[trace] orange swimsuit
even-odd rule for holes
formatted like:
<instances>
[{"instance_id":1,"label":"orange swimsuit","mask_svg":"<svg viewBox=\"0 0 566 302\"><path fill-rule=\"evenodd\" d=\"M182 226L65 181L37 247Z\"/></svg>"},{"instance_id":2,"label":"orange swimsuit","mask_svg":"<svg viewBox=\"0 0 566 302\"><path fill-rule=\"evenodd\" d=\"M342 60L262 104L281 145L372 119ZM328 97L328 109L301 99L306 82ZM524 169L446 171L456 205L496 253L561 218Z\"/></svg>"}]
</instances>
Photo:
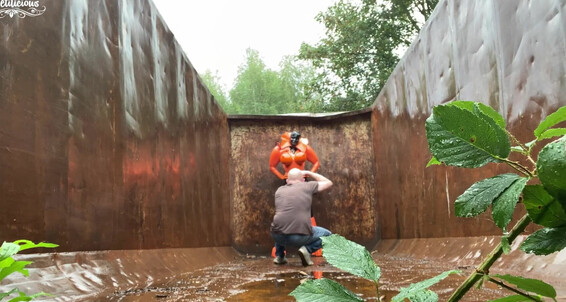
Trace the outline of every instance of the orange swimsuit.
<instances>
[{"instance_id":1,"label":"orange swimsuit","mask_svg":"<svg viewBox=\"0 0 566 302\"><path fill-rule=\"evenodd\" d=\"M281 179L286 179L288 171L293 168L297 168L304 171L306 161L310 161L313 165L311 169L312 172L316 172L320 165L318 158L315 152L308 144L308 140L301 138L295 148L295 150L292 150L290 140L290 132L286 132L281 135L281 143L274 147L271 153L269 165L272 173L273 173ZM285 171L285 174L280 173L276 167L280 161Z\"/></svg>"}]
</instances>

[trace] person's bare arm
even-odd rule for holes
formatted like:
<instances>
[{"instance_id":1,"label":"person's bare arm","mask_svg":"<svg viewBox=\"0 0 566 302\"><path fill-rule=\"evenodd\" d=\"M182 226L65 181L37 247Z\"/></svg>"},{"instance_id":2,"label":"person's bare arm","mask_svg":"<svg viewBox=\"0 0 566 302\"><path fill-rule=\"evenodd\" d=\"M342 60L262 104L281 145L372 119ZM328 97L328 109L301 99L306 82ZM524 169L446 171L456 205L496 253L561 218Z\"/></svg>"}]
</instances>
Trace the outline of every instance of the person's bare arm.
<instances>
[{"instance_id":1,"label":"person's bare arm","mask_svg":"<svg viewBox=\"0 0 566 302\"><path fill-rule=\"evenodd\" d=\"M313 178L314 180L318 182L318 192L324 191L325 190L329 188L333 185L332 181L325 177L317 173L316 173L309 171L301 171L303 172L303 176L309 176Z\"/></svg>"}]
</instances>

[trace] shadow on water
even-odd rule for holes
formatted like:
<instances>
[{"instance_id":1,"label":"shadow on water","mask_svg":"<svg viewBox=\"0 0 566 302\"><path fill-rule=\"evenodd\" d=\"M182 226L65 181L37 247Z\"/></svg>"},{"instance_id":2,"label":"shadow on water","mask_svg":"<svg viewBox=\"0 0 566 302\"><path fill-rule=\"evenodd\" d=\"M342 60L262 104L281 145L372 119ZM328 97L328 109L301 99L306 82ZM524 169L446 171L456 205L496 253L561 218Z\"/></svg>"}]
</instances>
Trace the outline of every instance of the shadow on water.
<instances>
[{"instance_id":1,"label":"shadow on water","mask_svg":"<svg viewBox=\"0 0 566 302\"><path fill-rule=\"evenodd\" d=\"M376 291L375 284L368 280L356 277L346 273L313 271L311 275L302 272L274 274L266 276L266 280L252 282L244 285L240 289L244 291L227 299L228 302L245 301L275 301L279 302L286 301L296 301L289 293L302 283L310 279L315 279L326 278L338 282L362 298L366 301L378 301ZM382 291L380 293L383 301L389 301L399 292L393 291Z\"/></svg>"}]
</instances>

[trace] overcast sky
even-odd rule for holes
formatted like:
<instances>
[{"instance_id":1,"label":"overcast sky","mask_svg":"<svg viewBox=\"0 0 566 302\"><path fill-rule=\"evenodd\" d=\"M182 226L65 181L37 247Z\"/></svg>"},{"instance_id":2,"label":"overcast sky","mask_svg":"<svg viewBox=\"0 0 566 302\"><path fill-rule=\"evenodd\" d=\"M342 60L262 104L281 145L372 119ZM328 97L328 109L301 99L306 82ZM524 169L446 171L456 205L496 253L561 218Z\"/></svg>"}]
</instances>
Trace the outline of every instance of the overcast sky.
<instances>
[{"instance_id":1,"label":"overcast sky","mask_svg":"<svg viewBox=\"0 0 566 302\"><path fill-rule=\"evenodd\" d=\"M152 0L191 62L198 72L202 74L207 70L218 71L226 92L230 89L237 74L238 66L244 62L246 48L252 48L258 50L261 57L268 67L272 69L278 69L278 64L285 55L297 54L302 42L315 43L323 37L324 31L323 25L315 21L315 16L337 0L287 0L283 1L261 0Z\"/></svg>"}]
</instances>

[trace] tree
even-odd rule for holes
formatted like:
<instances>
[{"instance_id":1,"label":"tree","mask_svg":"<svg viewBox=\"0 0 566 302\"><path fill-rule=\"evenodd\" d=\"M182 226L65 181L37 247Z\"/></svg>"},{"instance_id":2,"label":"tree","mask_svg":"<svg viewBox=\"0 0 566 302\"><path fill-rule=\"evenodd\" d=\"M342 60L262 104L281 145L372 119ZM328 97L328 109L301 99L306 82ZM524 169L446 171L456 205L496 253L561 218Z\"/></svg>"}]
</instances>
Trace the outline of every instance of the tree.
<instances>
[{"instance_id":1,"label":"tree","mask_svg":"<svg viewBox=\"0 0 566 302\"><path fill-rule=\"evenodd\" d=\"M311 95L305 94L305 83L309 83L313 80L314 71L305 63L301 64L292 56L284 57L280 64L280 71L275 71L268 68L262 60L257 50L247 49L245 63L240 66L234 87L229 92L232 108L235 113L244 114L276 114L296 112L303 112L313 109L314 105Z\"/></svg>"},{"instance_id":2,"label":"tree","mask_svg":"<svg viewBox=\"0 0 566 302\"><path fill-rule=\"evenodd\" d=\"M399 60L399 52L410 45L412 40L432 11L438 0L341 0L318 15L315 19L326 27L326 36L315 45L303 43L300 50L299 58L311 62L317 71L316 80L308 89L317 94L325 100L324 111L336 111L361 109L372 104Z\"/></svg>"},{"instance_id":3,"label":"tree","mask_svg":"<svg viewBox=\"0 0 566 302\"><path fill-rule=\"evenodd\" d=\"M271 114L276 113L285 104L282 102L276 102L277 96L275 96L273 91L276 85L276 74L272 70L268 69L260 57L258 51L251 49L247 49L245 63L239 67L238 73L234 87L230 91L230 97L237 113L256 114Z\"/></svg>"},{"instance_id":4,"label":"tree","mask_svg":"<svg viewBox=\"0 0 566 302\"><path fill-rule=\"evenodd\" d=\"M302 62L295 56L285 56L279 64L280 69L278 76L282 83L282 88L286 94L289 101L290 109L289 107L290 112L319 112L323 110L322 98L309 88L316 81L316 76L314 68L307 62Z\"/></svg>"},{"instance_id":5,"label":"tree","mask_svg":"<svg viewBox=\"0 0 566 302\"><path fill-rule=\"evenodd\" d=\"M225 112L230 114L233 113L232 105L229 100L222 85L220 84L221 80L217 70L214 74L210 70L206 70L206 71L201 77L201 78L208 89L215 99L223 109Z\"/></svg>"}]
</instances>

